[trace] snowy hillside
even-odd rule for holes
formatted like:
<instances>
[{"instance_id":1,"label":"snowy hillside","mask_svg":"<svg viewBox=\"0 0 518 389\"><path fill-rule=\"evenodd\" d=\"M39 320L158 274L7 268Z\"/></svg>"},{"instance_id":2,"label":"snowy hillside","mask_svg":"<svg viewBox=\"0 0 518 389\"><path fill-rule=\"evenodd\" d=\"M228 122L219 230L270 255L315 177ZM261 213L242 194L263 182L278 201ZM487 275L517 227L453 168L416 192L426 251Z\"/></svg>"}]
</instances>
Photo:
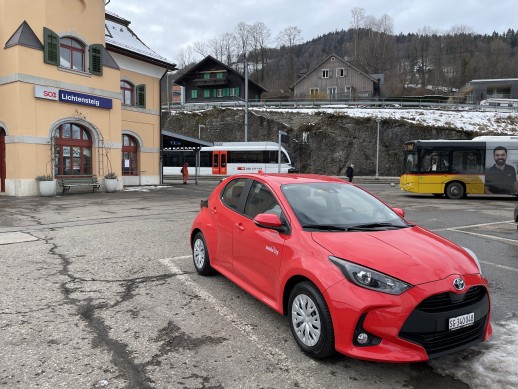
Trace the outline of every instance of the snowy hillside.
<instances>
[{"instance_id":1,"label":"snowy hillside","mask_svg":"<svg viewBox=\"0 0 518 389\"><path fill-rule=\"evenodd\" d=\"M352 117L372 117L384 119L393 119L406 121L412 123L429 126L448 127L475 133L488 133L506 135L518 135L518 112L496 112L465 110L448 110L414 109L396 108L392 109L362 108L353 108L334 106L332 107L322 107L313 109L293 108L295 109L254 108L254 111L269 111L302 112L308 114L325 112L351 116Z\"/></svg>"}]
</instances>

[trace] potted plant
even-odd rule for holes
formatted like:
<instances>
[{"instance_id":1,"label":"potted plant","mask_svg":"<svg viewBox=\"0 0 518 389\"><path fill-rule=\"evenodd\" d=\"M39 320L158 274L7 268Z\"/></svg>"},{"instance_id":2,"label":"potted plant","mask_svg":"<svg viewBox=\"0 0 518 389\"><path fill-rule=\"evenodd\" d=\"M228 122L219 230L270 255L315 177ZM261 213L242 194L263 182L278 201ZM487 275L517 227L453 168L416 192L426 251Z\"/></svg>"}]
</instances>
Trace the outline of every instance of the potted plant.
<instances>
[{"instance_id":1,"label":"potted plant","mask_svg":"<svg viewBox=\"0 0 518 389\"><path fill-rule=\"evenodd\" d=\"M41 196L54 196L56 193L56 186L54 178L54 176L50 174L46 174L48 175L41 175L36 177L37 182L38 180L39 186L39 191Z\"/></svg>"},{"instance_id":2,"label":"potted plant","mask_svg":"<svg viewBox=\"0 0 518 389\"><path fill-rule=\"evenodd\" d=\"M104 176L105 180L104 182L106 191L107 192L115 192L117 189L118 182L118 178L116 174L114 172L110 172Z\"/></svg>"}]
</instances>

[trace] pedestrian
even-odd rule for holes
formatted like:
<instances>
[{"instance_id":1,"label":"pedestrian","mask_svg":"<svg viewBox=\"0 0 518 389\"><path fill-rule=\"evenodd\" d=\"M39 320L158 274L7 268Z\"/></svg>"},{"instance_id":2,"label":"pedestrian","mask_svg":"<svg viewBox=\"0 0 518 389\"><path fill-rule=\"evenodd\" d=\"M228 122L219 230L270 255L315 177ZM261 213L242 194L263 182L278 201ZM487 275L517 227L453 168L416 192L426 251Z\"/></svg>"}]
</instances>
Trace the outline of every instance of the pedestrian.
<instances>
[{"instance_id":1,"label":"pedestrian","mask_svg":"<svg viewBox=\"0 0 518 389\"><path fill-rule=\"evenodd\" d=\"M183 184L187 184L188 176L189 178L188 167L188 162L185 162L181 169L181 172L183 180Z\"/></svg>"},{"instance_id":2,"label":"pedestrian","mask_svg":"<svg viewBox=\"0 0 518 389\"><path fill-rule=\"evenodd\" d=\"M346 171L346 175L348 178L349 182L351 182L353 181L354 173L354 166L355 165L351 164L347 167Z\"/></svg>"}]
</instances>

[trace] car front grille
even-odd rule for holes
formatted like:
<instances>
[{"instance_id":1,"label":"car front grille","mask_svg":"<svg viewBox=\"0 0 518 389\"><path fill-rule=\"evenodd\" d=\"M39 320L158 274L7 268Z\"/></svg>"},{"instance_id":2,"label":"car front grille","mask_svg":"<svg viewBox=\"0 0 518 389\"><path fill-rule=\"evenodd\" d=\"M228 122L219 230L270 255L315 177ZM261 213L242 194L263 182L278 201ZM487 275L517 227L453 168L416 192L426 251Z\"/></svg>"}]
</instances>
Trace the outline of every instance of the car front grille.
<instances>
[{"instance_id":1,"label":"car front grille","mask_svg":"<svg viewBox=\"0 0 518 389\"><path fill-rule=\"evenodd\" d=\"M419 344L426 350L430 358L438 357L473 345L482 341L484 336L489 309L489 298L486 288L482 286L473 286L465 294L445 293L431 296L419 304L405 322L399 334L400 338ZM465 314L475 312L475 322L470 326L453 330L448 329L448 319Z\"/></svg>"},{"instance_id":2,"label":"car front grille","mask_svg":"<svg viewBox=\"0 0 518 389\"><path fill-rule=\"evenodd\" d=\"M438 312L456 309L468 306L476 303L482 300L486 294L486 289L482 286L474 286L468 290L466 294L444 293L429 297L418 305L415 309L425 312Z\"/></svg>"}]
</instances>

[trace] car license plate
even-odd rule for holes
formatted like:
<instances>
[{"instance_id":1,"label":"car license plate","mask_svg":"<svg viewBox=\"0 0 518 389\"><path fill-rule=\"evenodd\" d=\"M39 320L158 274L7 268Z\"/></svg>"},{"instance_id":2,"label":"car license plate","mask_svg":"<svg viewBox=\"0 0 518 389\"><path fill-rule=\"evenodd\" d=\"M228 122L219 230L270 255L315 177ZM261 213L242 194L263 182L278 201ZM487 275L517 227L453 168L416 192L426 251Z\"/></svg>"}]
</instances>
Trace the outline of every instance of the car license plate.
<instances>
[{"instance_id":1,"label":"car license plate","mask_svg":"<svg viewBox=\"0 0 518 389\"><path fill-rule=\"evenodd\" d=\"M463 315L449 319L449 330L455 330L464 327L472 325L474 322L474 313L469 313L464 315Z\"/></svg>"}]
</instances>

